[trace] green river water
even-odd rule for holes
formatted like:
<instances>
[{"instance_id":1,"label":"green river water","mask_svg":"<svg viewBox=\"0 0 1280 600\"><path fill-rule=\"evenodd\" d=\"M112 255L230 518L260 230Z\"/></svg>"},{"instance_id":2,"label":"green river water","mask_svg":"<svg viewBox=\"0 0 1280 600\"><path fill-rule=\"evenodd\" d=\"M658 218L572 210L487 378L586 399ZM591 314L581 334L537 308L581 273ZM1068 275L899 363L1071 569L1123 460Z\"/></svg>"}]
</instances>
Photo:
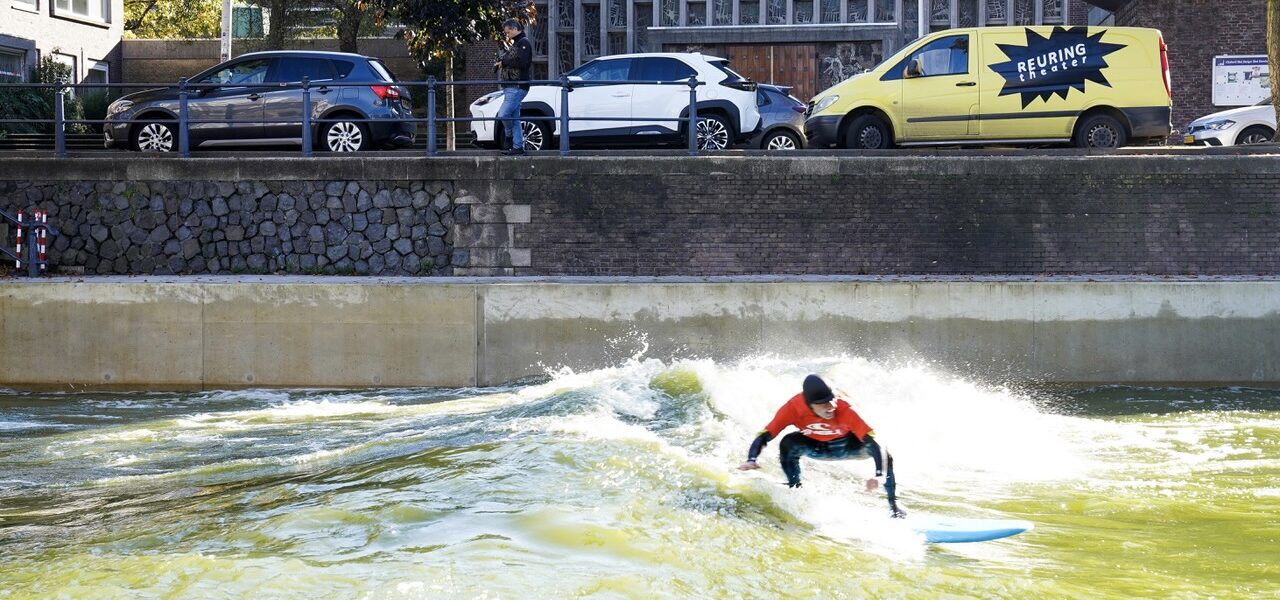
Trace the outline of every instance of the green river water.
<instances>
[{"instance_id":1,"label":"green river water","mask_svg":"<svg viewBox=\"0 0 1280 600\"><path fill-rule=\"evenodd\" d=\"M759 357L736 362L635 360L609 370L555 373L523 384L481 389L257 390L188 393L40 394L0 390L0 598L781 598L1280 598L1280 390L1106 386L1085 389L1011 390L928 369L842 357L797 361ZM910 513L1030 520L1036 529L1012 538L977 544L930 545L889 514L882 494L861 490L871 461L803 462L805 487L786 489L773 442L754 473L737 472L750 441L810 371L844 391L895 457L900 499Z\"/></svg>"}]
</instances>

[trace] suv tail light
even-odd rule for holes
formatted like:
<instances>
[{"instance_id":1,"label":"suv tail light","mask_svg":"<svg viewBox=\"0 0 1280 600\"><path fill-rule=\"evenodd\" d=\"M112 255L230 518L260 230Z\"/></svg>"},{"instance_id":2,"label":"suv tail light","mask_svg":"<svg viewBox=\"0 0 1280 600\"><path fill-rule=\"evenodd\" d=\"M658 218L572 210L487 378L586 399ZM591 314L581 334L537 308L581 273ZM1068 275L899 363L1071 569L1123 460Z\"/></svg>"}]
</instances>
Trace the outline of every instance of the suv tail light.
<instances>
[{"instance_id":1,"label":"suv tail light","mask_svg":"<svg viewBox=\"0 0 1280 600\"><path fill-rule=\"evenodd\" d=\"M1167 46L1161 35L1159 38L1159 45L1160 59L1164 82L1167 93L1172 100L1171 83Z\"/></svg>"},{"instance_id":2,"label":"suv tail light","mask_svg":"<svg viewBox=\"0 0 1280 600\"><path fill-rule=\"evenodd\" d=\"M720 82L720 85L731 88L743 91L757 91L757 83L749 80L733 79L727 79Z\"/></svg>"},{"instance_id":3,"label":"suv tail light","mask_svg":"<svg viewBox=\"0 0 1280 600\"><path fill-rule=\"evenodd\" d=\"M399 100L401 96L399 89L394 86L382 85L371 85L371 89L380 100L385 100L389 99Z\"/></svg>"}]
</instances>

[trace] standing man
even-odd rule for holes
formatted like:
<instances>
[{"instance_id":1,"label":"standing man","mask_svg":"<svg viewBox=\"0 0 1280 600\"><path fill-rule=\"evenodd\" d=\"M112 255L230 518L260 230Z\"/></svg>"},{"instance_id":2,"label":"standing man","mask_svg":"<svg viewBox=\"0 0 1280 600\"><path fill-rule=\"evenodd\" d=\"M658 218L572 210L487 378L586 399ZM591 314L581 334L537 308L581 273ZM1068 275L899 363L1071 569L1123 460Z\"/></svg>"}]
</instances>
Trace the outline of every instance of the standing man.
<instances>
[{"instance_id":1,"label":"standing man","mask_svg":"<svg viewBox=\"0 0 1280 600\"><path fill-rule=\"evenodd\" d=\"M758 469L757 459L766 444L790 425L800 430L789 434L780 442L780 459L789 487L801 487L799 459L803 456L821 460L838 460L869 456L874 460L875 477L867 479L865 485L868 492L879 488L887 464L888 476L884 483L893 516L900 517L904 514L897 508L894 493L895 485L892 468L892 457L882 450L875 440L871 429L844 399L837 399L827 384L818 375L808 375L803 382L801 393L793 397L779 409L773 419L752 443L746 462L739 466L740 470Z\"/></svg>"},{"instance_id":2,"label":"standing man","mask_svg":"<svg viewBox=\"0 0 1280 600\"><path fill-rule=\"evenodd\" d=\"M533 53L532 45L523 31L523 25L515 19L507 19L502 26L504 34L511 43L493 67L502 81L503 103L497 116L504 124L505 137L511 141L510 148L502 153L509 156L525 155L523 134L519 118L522 101L528 93Z\"/></svg>"}]
</instances>

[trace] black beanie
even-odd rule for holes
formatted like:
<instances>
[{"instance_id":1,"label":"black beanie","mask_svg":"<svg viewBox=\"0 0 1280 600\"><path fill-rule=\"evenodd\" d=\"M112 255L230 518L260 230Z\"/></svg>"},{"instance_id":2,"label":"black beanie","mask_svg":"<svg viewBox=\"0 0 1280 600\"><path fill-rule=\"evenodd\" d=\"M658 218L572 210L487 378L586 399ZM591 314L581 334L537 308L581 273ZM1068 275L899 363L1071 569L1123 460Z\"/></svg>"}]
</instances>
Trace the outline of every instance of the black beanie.
<instances>
[{"instance_id":1,"label":"black beanie","mask_svg":"<svg viewBox=\"0 0 1280 600\"><path fill-rule=\"evenodd\" d=\"M804 379L803 386L803 395L807 404L818 404L831 402L834 398L832 391L822 379L816 375L811 374Z\"/></svg>"}]
</instances>

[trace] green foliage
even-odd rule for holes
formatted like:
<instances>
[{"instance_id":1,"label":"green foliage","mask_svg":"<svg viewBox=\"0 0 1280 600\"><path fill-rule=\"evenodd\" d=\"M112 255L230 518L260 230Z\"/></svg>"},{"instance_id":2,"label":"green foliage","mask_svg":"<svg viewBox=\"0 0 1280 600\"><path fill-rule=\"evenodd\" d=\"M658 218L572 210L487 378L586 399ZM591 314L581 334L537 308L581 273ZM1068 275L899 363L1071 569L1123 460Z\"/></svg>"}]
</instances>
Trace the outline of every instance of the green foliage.
<instances>
[{"instance_id":1,"label":"green foliage","mask_svg":"<svg viewBox=\"0 0 1280 600\"><path fill-rule=\"evenodd\" d=\"M402 34L412 55L424 66L432 59L437 59L455 53L467 44L484 39L497 39L501 32L501 23L508 18L515 18L523 22L536 22L537 14L532 0L379 0L394 19L406 27Z\"/></svg>"},{"instance_id":2,"label":"green foliage","mask_svg":"<svg viewBox=\"0 0 1280 600\"><path fill-rule=\"evenodd\" d=\"M126 37L135 38L161 39L216 38L220 35L220 27L222 4L221 0L124 0Z\"/></svg>"}]
</instances>

